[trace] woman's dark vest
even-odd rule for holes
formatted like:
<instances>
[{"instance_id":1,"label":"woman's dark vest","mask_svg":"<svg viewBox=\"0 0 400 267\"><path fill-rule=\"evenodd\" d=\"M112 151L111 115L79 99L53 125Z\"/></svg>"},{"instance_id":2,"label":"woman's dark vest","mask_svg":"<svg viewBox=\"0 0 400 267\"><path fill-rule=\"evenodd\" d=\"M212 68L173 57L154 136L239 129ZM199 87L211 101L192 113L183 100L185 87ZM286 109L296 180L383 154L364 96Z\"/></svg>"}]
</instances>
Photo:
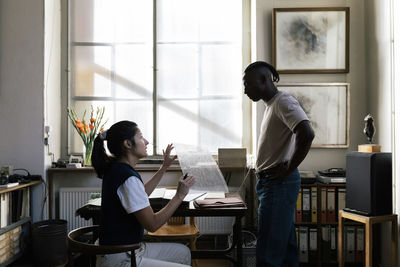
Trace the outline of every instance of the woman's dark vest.
<instances>
[{"instance_id":1,"label":"woman's dark vest","mask_svg":"<svg viewBox=\"0 0 400 267\"><path fill-rule=\"evenodd\" d=\"M100 222L99 243L103 245L117 245L137 243L142 240L144 230L133 213L128 214L123 207L118 196L117 191L118 187L126 181L129 177L136 176L143 184L143 182L139 174L129 165L125 163L115 162L110 167L105 174L102 183L102 192L101 215Z\"/></svg>"}]
</instances>

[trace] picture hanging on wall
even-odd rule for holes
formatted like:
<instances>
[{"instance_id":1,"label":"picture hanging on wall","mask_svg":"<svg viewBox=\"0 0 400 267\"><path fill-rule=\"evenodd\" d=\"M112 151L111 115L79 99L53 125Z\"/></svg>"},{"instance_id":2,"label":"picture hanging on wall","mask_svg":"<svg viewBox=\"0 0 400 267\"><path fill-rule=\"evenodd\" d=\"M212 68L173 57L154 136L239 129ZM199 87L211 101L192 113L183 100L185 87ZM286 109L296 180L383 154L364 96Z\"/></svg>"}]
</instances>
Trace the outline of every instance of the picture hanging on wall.
<instances>
[{"instance_id":1,"label":"picture hanging on wall","mask_svg":"<svg viewBox=\"0 0 400 267\"><path fill-rule=\"evenodd\" d=\"M273 63L279 73L349 73L349 7L340 7L338 8L275 8L273 14Z\"/></svg>"},{"instance_id":2,"label":"picture hanging on wall","mask_svg":"<svg viewBox=\"0 0 400 267\"><path fill-rule=\"evenodd\" d=\"M347 83L288 83L284 84L278 84L278 89L287 92L296 98L307 115L315 134L312 147L327 148L347 148L349 144L349 89L350 85Z\"/></svg>"}]
</instances>

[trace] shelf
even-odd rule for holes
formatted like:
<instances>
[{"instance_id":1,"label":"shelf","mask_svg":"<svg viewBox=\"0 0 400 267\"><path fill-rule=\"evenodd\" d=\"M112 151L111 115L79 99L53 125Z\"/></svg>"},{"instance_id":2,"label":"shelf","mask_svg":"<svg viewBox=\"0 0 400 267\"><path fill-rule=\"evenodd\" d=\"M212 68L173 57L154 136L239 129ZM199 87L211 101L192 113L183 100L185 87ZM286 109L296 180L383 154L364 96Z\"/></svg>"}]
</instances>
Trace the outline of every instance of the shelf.
<instances>
[{"instance_id":1,"label":"shelf","mask_svg":"<svg viewBox=\"0 0 400 267\"><path fill-rule=\"evenodd\" d=\"M0 264L0 267L7 266L13 262L15 261L22 256L23 252L21 250L20 252L16 254L12 257L6 261Z\"/></svg>"},{"instance_id":2,"label":"shelf","mask_svg":"<svg viewBox=\"0 0 400 267\"><path fill-rule=\"evenodd\" d=\"M0 194L1 194L13 191L24 188L29 187L34 185L39 184L42 182L40 181L32 181L32 182L21 184L18 185L13 187L7 188L1 188L0 190Z\"/></svg>"},{"instance_id":3,"label":"shelf","mask_svg":"<svg viewBox=\"0 0 400 267\"><path fill-rule=\"evenodd\" d=\"M26 217L22 219L20 219L20 220L0 229L0 235L13 229L19 226L31 221L31 217Z\"/></svg>"}]
</instances>

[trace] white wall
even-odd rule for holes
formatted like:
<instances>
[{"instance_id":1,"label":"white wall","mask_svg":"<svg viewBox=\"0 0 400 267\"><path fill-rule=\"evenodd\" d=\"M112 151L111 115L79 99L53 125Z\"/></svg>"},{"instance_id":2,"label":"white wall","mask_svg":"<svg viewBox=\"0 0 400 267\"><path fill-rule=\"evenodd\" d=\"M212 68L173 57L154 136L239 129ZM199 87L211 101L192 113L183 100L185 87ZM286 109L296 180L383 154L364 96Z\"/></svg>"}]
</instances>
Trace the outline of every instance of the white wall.
<instances>
[{"instance_id":1,"label":"white wall","mask_svg":"<svg viewBox=\"0 0 400 267\"><path fill-rule=\"evenodd\" d=\"M25 168L32 174L44 175L45 170L44 157L43 132L44 120L43 121L44 107L43 79L44 67L44 5L42 0L1 0L0 5L0 165L12 165L16 168ZM34 221L39 220L42 196L43 196L42 186L36 186L33 191L32 199L38 200L33 203L32 217Z\"/></svg>"},{"instance_id":2,"label":"white wall","mask_svg":"<svg viewBox=\"0 0 400 267\"><path fill-rule=\"evenodd\" d=\"M350 145L348 149L322 148L312 148L304 161L298 168L302 170L311 170L315 171L335 167L340 167L345 168L345 156L347 152L357 150L359 144L365 143L366 139L362 132L364 125L363 119L367 111L366 78L365 60L364 11L364 0L355 0L351 1L339 0L307 0L301 1L279 0L255 0L256 19L255 17L256 36L252 36L256 47L256 57L252 60L264 60L272 63L272 16L273 8L298 7L350 7L350 50L349 54L350 66L350 71L346 74L287 74L281 75L281 82L298 82L302 83L321 82L346 82L350 83ZM256 122L257 120L256 130L258 135L264 109L264 105L261 102L257 104Z\"/></svg>"}]
</instances>

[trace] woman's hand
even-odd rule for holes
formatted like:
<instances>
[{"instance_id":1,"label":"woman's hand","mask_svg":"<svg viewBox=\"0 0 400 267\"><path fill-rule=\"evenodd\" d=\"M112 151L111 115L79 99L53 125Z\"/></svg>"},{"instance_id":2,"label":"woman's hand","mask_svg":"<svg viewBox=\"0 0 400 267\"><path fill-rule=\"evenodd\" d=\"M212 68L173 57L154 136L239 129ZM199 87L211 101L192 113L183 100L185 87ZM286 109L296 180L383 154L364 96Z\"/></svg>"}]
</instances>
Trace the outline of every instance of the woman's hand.
<instances>
[{"instance_id":1,"label":"woman's hand","mask_svg":"<svg viewBox=\"0 0 400 267\"><path fill-rule=\"evenodd\" d=\"M168 144L166 149L164 150L163 148L163 155L164 159L163 162L163 166L166 168L168 168L177 157L176 155L172 156L170 155L171 151L174 147L173 148L173 144Z\"/></svg>"},{"instance_id":2,"label":"woman's hand","mask_svg":"<svg viewBox=\"0 0 400 267\"><path fill-rule=\"evenodd\" d=\"M182 200L183 200L188 193L191 186L195 183L195 179L194 177L190 175L185 175L180 178L177 189L176 196ZM184 177L186 176L186 178Z\"/></svg>"}]
</instances>

